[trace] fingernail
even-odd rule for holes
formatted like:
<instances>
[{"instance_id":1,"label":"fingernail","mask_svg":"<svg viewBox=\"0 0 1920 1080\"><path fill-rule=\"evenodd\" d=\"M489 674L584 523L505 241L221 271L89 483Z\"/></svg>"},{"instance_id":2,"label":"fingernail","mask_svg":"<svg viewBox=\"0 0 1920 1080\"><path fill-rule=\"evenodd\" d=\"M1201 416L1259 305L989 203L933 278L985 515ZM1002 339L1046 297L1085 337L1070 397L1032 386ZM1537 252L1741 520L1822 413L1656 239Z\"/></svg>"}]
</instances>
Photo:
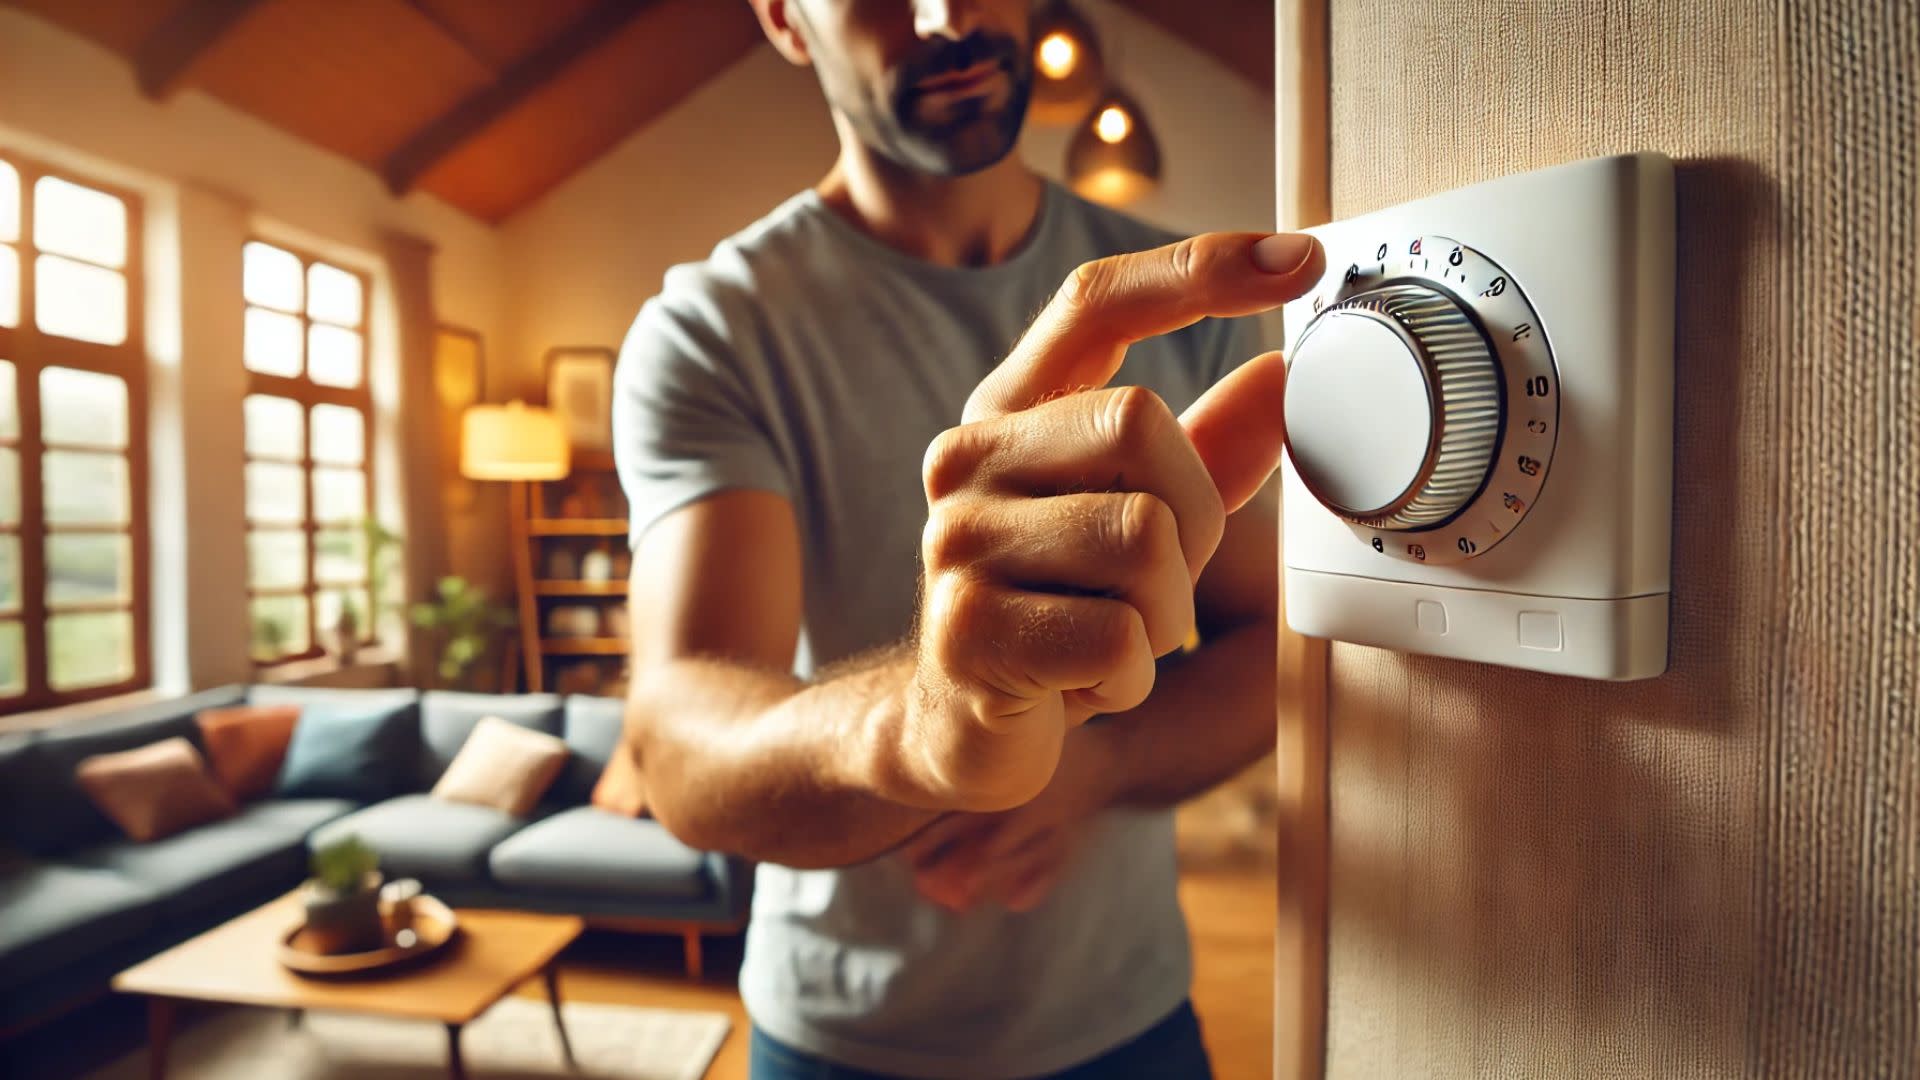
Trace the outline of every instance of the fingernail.
<instances>
[{"instance_id":1,"label":"fingernail","mask_svg":"<svg viewBox=\"0 0 1920 1080\"><path fill-rule=\"evenodd\" d=\"M1252 248L1252 257L1257 268L1266 273L1282 274L1297 270L1307 262L1315 248L1315 239L1309 235L1296 233L1282 233L1266 237L1256 242Z\"/></svg>"}]
</instances>

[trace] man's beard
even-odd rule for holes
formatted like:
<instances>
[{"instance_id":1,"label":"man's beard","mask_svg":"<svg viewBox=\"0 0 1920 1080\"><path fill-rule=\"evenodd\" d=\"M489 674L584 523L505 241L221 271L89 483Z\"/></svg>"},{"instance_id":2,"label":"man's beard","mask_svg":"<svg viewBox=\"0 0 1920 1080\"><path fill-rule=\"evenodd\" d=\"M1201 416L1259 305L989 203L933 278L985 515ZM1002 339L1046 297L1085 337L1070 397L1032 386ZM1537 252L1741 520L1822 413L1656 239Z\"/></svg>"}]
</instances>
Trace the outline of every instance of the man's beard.
<instances>
[{"instance_id":1,"label":"man's beard","mask_svg":"<svg viewBox=\"0 0 1920 1080\"><path fill-rule=\"evenodd\" d=\"M939 176L952 177L978 172L999 162L1014 148L1023 125L1032 88L1033 70L1027 51L1013 38L977 31L958 41L940 40L887 75L885 106L866 95L851 95L860 107L848 109L846 101L834 100L867 146L904 167ZM1007 79L1006 97L995 105L991 94L956 100L937 116L925 115L927 93L918 86L924 79L990 62L996 65ZM829 98L839 98L829 87Z\"/></svg>"}]
</instances>

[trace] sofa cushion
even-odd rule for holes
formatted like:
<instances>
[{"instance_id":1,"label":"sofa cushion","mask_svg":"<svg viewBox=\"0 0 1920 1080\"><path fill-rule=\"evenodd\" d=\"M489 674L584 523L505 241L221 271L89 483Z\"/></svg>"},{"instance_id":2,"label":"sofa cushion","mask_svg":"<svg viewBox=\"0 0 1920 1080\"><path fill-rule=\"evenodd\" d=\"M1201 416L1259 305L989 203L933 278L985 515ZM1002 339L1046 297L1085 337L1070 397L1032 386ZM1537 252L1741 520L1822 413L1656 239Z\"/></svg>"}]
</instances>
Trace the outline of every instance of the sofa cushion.
<instances>
[{"instance_id":1,"label":"sofa cushion","mask_svg":"<svg viewBox=\"0 0 1920 1080\"><path fill-rule=\"evenodd\" d=\"M390 879L412 877L429 886L486 882L488 853L494 846L526 825L527 821L490 808L438 800L426 794L404 795L357 811L315 832L309 846L317 847L356 834L379 854L381 871Z\"/></svg>"},{"instance_id":2,"label":"sofa cushion","mask_svg":"<svg viewBox=\"0 0 1920 1080\"><path fill-rule=\"evenodd\" d=\"M210 907L230 907L237 902L249 902L272 890L293 888L305 876L306 858L305 838L312 829L346 811L352 805L334 799L270 801L246 807L236 816L147 844L115 842L75 852L71 858L75 864L116 872L160 895L163 916L174 919L188 916Z\"/></svg>"},{"instance_id":3,"label":"sofa cushion","mask_svg":"<svg viewBox=\"0 0 1920 1080\"><path fill-rule=\"evenodd\" d=\"M239 809L233 797L215 778L201 754L185 738L176 736L133 749L86 757L76 769L77 782L101 812L111 819L129 839L139 842L153 841L202 824L232 816Z\"/></svg>"},{"instance_id":4,"label":"sofa cushion","mask_svg":"<svg viewBox=\"0 0 1920 1080\"><path fill-rule=\"evenodd\" d=\"M109 870L29 861L0 872L0 945L0 989L13 989L84 957L136 939L153 928L157 921L157 892L151 887Z\"/></svg>"},{"instance_id":5,"label":"sofa cushion","mask_svg":"<svg viewBox=\"0 0 1920 1080\"><path fill-rule=\"evenodd\" d=\"M232 704L241 699L241 687L225 687L178 699L133 707L96 722L81 722L41 731L23 745L16 745L0 762L0 825L15 844L35 855L53 856L118 835L118 830L92 803L76 783L75 771L80 761L91 756L136 748L175 736L185 737L198 748L200 739L192 718L200 709Z\"/></svg>"},{"instance_id":6,"label":"sofa cushion","mask_svg":"<svg viewBox=\"0 0 1920 1080\"><path fill-rule=\"evenodd\" d=\"M474 727L468 740L432 790L433 797L446 801L493 807L516 816L525 816L535 809L571 755L566 745L556 736L528 729L490 716Z\"/></svg>"},{"instance_id":7,"label":"sofa cushion","mask_svg":"<svg viewBox=\"0 0 1920 1080\"><path fill-rule=\"evenodd\" d=\"M678 842L656 820L621 817L589 806L568 809L524 829L495 847L489 864L494 879L506 887L531 891L684 900L700 900L713 892L708 855Z\"/></svg>"},{"instance_id":8,"label":"sofa cushion","mask_svg":"<svg viewBox=\"0 0 1920 1080\"><path fill-rule=\"evenodd\" d=\"M368 803L405 791L418 749L410 711L389 705L317 703L305 707L288 746L275 789L277 796L288 798L343 798Z\"/></svg>"},{"instance_id":9,"label":"sofa cushion","mask_svg":"<svg viewBox=\"0 0 1920 1080\"><path fill-rule=\"evenodd\" d=\"M562 700L558 696L546 694L506 695L430 691L421 696L421 747L418 764L419 774L415 787L429 791L437 782L463 746L476 724L490 716L545 734L561 734Z\"/></svg>"},{"instance_id":10,"label":"sofa cushion","mask_svg":"<svg viewBox=\"0 0 1920 1080\"><path fill-rule=\"evenodd\" d=\"M195 718L210 770L236 800L251 801L269 793L274 786L303 707L292 704L275 705L242 705L201 711Z\"/></svg>"},{"instance_id":11,"label":"sofa cushion","mask_svg":"<svg viewBox=\"0 0 1920 1080\"><path fill-rule=\"evenodd\" d=\"M574 754L550 795L552 801L568 806L578 806L588 802L595 787L610 762L623 734L625 703L621 699L580 695L570 695L565 702L563 738Z\"/></svg>"}]
</instances>

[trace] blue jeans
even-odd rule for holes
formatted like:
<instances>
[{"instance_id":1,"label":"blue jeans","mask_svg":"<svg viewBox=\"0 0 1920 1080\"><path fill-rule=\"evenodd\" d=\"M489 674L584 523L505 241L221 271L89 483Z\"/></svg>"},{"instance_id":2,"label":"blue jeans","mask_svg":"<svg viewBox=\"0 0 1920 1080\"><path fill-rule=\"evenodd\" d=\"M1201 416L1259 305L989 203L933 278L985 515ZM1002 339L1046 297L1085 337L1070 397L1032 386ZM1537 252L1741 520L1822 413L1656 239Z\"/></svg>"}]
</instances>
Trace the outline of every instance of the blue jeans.
<instances>
[{"instance_id":1,"label":"blue jeans","mask_svg":"<svg viewBox=\"0 0 1920 1080\"><path fill-rule=\"evenodd\" d=\"M1052 1075L1048 1080L1211 1080L1212 1074L1196 1015L1188 1001L1136 1039L1093 1060ZM756 1027L751 1032L750 1080L908 1080L833 1064L774 1040Z\"/></svg>"}]
</instances>

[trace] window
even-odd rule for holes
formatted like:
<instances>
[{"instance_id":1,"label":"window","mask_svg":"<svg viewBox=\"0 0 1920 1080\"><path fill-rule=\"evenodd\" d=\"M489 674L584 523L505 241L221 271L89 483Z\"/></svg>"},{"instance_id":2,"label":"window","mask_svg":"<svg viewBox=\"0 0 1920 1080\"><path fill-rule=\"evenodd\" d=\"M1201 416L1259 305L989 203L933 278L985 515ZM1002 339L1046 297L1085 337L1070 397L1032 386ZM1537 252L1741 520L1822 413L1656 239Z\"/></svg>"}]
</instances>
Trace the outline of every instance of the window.
<instances>
[{"instance_id":1,"label":"window","mask_svg":"<svg viewBox=\"0 0 1920 1080\"><path fill-rule=\"evenodd\" d=\"M0 159L0 714L52 706L136 689L151 682L148 630L145 359L140 330L139 201L134 197L9 157Z\"/></svg>"},{"instance_id":2,"label":"window","mask_svg":"<svg viewBox=\"0 0 1920 1080\"><path fill-rule=\"evenodd\" d=\"M244 402L245 500L248 522L248 580L253 659L262 665L321 656L339 632L350 630L359 643L369 640L375 621L370 610L367 522L371 519L372 493L369 473L371 401L366 375L365 298L369 290L363 275L258 240L243 247L244 359L249 389Z\"/></svg>"}]
</instances>

